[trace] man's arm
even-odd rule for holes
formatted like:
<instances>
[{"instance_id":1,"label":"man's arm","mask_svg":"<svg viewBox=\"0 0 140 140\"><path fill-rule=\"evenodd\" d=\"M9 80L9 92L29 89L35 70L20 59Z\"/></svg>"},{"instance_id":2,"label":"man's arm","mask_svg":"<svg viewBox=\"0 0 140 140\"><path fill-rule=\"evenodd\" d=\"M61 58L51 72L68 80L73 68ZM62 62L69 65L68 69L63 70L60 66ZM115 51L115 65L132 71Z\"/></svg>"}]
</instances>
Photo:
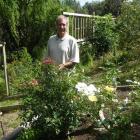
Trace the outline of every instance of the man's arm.
<instances>
[{"instance_id":1,"label":"man's arm","mask_svg":"<svg viewBox=\"0 0 140 140\"><path fill-rule=\"evenodd\" d=\"M72 68L75 64L75 62L69 61L69 62L64 63L66 64L60 64L59 66L59 70L61 70L67 68Z\"/></svg>"}]
</instances>

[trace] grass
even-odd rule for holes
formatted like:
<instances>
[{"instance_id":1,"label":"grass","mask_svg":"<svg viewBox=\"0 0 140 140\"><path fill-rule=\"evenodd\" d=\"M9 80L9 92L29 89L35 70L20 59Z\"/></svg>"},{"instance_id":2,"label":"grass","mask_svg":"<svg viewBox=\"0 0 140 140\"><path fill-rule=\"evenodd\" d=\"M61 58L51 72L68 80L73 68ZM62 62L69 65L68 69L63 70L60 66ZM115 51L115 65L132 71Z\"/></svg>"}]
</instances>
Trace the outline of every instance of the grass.
<instances>
[{"instance_id":1,"label":"grass","mask_svg":"<svg viewBox=\"0 0 140 140\"><path fill-rule=\"evenodd\" d=\"M8 106L15 105L19 104L21 100L19 99L17 100L9 100L1 101L0 103L0 107Z\"/></svg>"},{"instance_id":2,"label":"grass","mask_svg":"<svg viewBox=\"0 0 140 140\"><path fill-rule=\"evenodd\" d=\"M88 67L86 67L86 70L85 75L89 76L93 79L94 83L99 83L99 84L103 82L102 80L105 78L106 78L106 76L110 71L110 75L111 73L112 68L115 68L118 73L117 73L116 77L119 85L123 85L127 84L129 83L126 83L127 78L128 79L134 81L140 81L140 74L139 76L140 70L140 59L139 55L140 53L140 49L138 48L134 48L133 50L127 51L117 50L116 52L116 56L112 56L114 55L110 52L104 55L104 56L97 59L93 61L93 65Z\"/></svg>"}]
</instances>

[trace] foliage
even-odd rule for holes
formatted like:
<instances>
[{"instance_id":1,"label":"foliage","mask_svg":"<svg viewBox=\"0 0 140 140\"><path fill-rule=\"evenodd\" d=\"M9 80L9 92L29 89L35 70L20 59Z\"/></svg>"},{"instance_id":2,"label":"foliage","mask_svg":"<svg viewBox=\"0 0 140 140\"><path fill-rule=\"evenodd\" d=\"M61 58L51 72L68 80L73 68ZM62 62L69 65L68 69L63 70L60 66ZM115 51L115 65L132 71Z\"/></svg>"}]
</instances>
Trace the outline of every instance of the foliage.
<instances>
[{"instance_id":1,"label":"foliage","mask_svg":"<svg viewBox=\"0 0 140 140\"><path fill-rule=\"evenodd\" d=\"M117 24L118 28L117 26L120 36L120 49L127 50L125 51L131 52L129 51L135 48L138 48L139 47L140 29L139 25L140 19L140 5L138 1L135 2L131 3L132 4L128 3L124 3L121 10L121 14L118 18L117 20Z\"/></svg>"},{"instance_id":2,"label":"foliage","mask_svg":"<svg viewBox=\"0 0 140 140\"><path fill-rule=\"evenodd\" d=\"M4 71L0 70L0 99L2 95L3 97L3 95L6 91L4 90L6 90L4 76Z\"/></svg>"},{"instance_id":3,"label":"foliage","mask_svg":"<svg viewBox=\"0 0 140 140\"><path fill-rule=\"evenodd\" d=\"M116 17L120 15L121 7L122 3L126 0L105 0L104 3L103 13L105 14L109 14L110 13L114 16Z\"/></svg>"},{"instance_id":4,"label":"foliage","mask_svg":"<svg viewBox=\"0 0 140 140\"><path fill-rule=\"evenodd\" d=\"M83 7L85 13L92 15L101 15L99 16L105 15L104 11L104 7L105 3L104 1L99 2L101 1L93 1L91 2L86 2L84 6Z\"/></svg>"},{"instance_id":5,"label":"foliage","mask_svg":"<svg viewBox=\"0 0 140 140\"><path fill-rule=\"evenodd\" d=\"M82 10L79 2L75 0L60 0L60 4L61 3L63 7L68 7L74 11L74 12L79 13L80 13L81 9ZM68 10L68 12L69 12L69 11Z\"/></svg>"},{"instance_id":6,"label":"foliage","mask_svg":"<svg viewBox=\"0 0 140 140\"><path fill-rule=\"evenodd\" d=\"M139 86L135 92L134 90L131 94L132 106L132 115L131 113L132 117L131 115L133 123L134 124L140 124L140 99L139 90L140 92Z\"/></svg>"},{"instance_id":7,"label":"foliage","mask_svg":"<svg viewBox=\"0 0 140 140\"><path fill-rule=\"evenodd\" d=\"M91 44L93 44L93 45L95 52L90 52L93 54L95 53L96 58L97 57L102 56L105 52L106 54L109 50L114 52L114 54L118 43L118 34L114 31L116 30L116 26L115 21L111 15L107 15L103 17L95 16L95 18L93 18L94 31L92 36L90 40Z\"/></svg>"},{"instance_id":8,"label":"foliage","mask_svg":"<svg viewBox=\"0 0 140 140\"><path fill-rule=\"evenodd\" d=\"M131 92L131 91L127 94L123 96L121 94L120 95L116 89L117 83L114 84L114 77L118 76L117 71L116 71L111 68L112 69L108 69L107 73L108 73L103 81L102 86L100 84L100 93L97 94L97 98L98 100L96 103L95 108L98 109L99 114L96 114L96 116L94 110L92 115L92 109L91 112L91 116L93 116L94 120L94 124L95 124L100 127L103 126L109 133L107 140L108 139L131 139L133 134L132 133L132 127L133 123L139 123L139 118L138 120L139 114L139 104L138 106L139 98L139 88L136 90ZM133 108L137 107L136 108L136 109Z\"/></svg>"},{"instance_id":9,"label":"foliage","mask_svg":"<svg viewBox=\"0 0 140 140\"><path fill-rule=\"evenodd\" d=\"M124 2L121 9L121 14L116 20L116 27L117 31L119 34L118 50L116 52L116 61L118 65L120 68L121 72L119 78L119 82L120 80L121 84L125 84L127 79L135 80L137 76L137 80L139 80L139 62L136 60L139 60L139 37L140 39L139 32L140 32L139 27L139 14L140 10L139 1L136 0L132 2Z\"/></svg>"},{"instance_id":10,"label":"foliage","mask_svg":"<svg viewBox=\"0 0 140 140\"><path fill-rule=\"evenodd\" d=\"M0 3L0 14L1 12L0 16L2 20L1 20L4 26L3 30L7 29L7 32L8 30L11 34L11 38L8 38L14 41L12 42L14 43L16 44L13 44L17 46L18 42L18 33L16 29L18 25L19 17L19 12L17 12L18 10L18 5L17 0L11 1L7 1L7 0L5 1L1 0ZM6 36L5 37L6 39ZM8 43L8 40L7 41Z\"/></svg>"},{"instance_id":11,"label":"foliage","mask_svg":"<svg viewBox=\"0 0 140 140\"><path fill-rule=\"evenodd\" d=\"M21 89L26 88L26 83L28 83L32 81L35 77L37 77L40 70L40 65L38 61L34 61L33 63L33 61L29 53L28 53L26 48L25 48L19 52L15 52L12 56L13 61L9 64L8 65L8 73L9 83L10 93L11 95L16 94L22 94L20 93L19 92L20 87Z\"/></svg>"},{"instance_id":12,"label":"foliage","mask_svg":"<svg viewBox=\"0 0 140 140\"><path fill-rule=\"evenodd\" d=\"M27 93L23 103L24 105L22 115L23 120L26 127L29 125L33 131L37 132L37 137L40 137L37 139L41 139L46 138L51 140L57 137L63 137L67 135L68 131L70 131L74 129L79 123L79 114L78 116L79 111L78 98L75 88L75 85L78 79L79 79L79 75L75 74L73 70L68 72L66 71L62 71L58 70L58 67L54 65L49 63L49 64L42 65L42 70L39 77L36 78L37 82L35 85L33 82L29 85L27 82L26 89L22 89Z\"/></svg>"},{"instance_id":13,"label":"foliage","mask_svg":"<svg viewBox=\"0 0 140 140\"><path fill-rule=\"evenodd\" d=\"M108 73L100 86L99 84L98 87L99 89L97 93L93 93L92 85L87 86L85 83L79 83L79 87L78 91L82 91L85 94L87 94L87 97L83 95L83 100L81 96L81 107L84 108L83 113L91 115L90 116L91 121L95 128L97 127L106 129L107 132L106 139L115 139L113 140L120 139L131 139L133 134L132 133L132 127L133 123L139 123L139 103L138 105L139 99L139 90L134 91L136 92L131 92L127 95L123 96L119 95L116 89L116 87L117 83L114 84L114 79L117 75L117 71L116 71L111 68L109 68L107 72L109 72ZM88 98L91 102L87 101ZM136 107L136 109L133 108Z\"/></svg>"},{"instance_id":14,"label":"foliage","mask_svg":"<svg viewBox=\"0 0 140 140\"><path fill-rule=\"evenodd\" d=\"M101 69L103 73L99 78L100 80L98 84L98 88L100 88L100 93L99 91L96 95L97 101L92 104L94 106L88 105L88 109L84 109L91 115L92 121L95 127L102 127L107 130L106 137L104 134L103 139L132 139L133 135L133 131L131 130L136 126L134 125L139 125L139 102L140 98L139 91L139 85L140 83L138 77L138 73L140 72L133 71L133 74L132 74L128 77L133 80L120 79L120 74L124 75L128 72L124 72L120 71L118 66L112 62L108 60L109 61L106 60L102 65L98 74L101 73ZM125 81L125 85L127 81L131 82L126 84L129 84L134 85L134 86L131 90L124 93L120 93L116 88L119 84L119 80L123 80ZM96 81L96 76L92 78ZM93 69L90 70L94 71ZM89 76L92 77L92 75Z\"/></svg>"},{"instance_id":15,"label":"foliage","mask_svg":"<svg viewBox=\"0 0 140 140\"><path fill-rule=\"evenodd\" d=\"M87 114L90 115L91 123L96 127L102 127L107 130L107 139L121 139L119 138L127 139L131 139L132 133L131 134L132 125L139 123L139 99L139 87L137 90L130 92L127 96L122 97L117 93L116 88L117 84L114 78L116 79L118 75L118 71L114 64L108 62L104 67L107 73L102 81L102 83L98 85L98 90L95 91L95 87L90 83L88 78L84 79L79 77L79 73L75 73L75 70L69 71L59 71L56 65L51 65L49 61L47 65L43 65L39 75L33 80L30 82L26 82L22 92L25 92L26 94L23 104L24 104L22 115L24 125L27 129L19 138L20 140L39 139L44 139L44 137L48 139L59 139L62 135L66 136L68 131L72 131L73 129L77 127L80 122L79 119ZM75 87L78 81L82 81L88 84L76 92ZM81 90L82 93L78 93Z\"/></svg>"},{"instance_id":16,"label":"foliage","mask_svg":"<svg viewBox=\"0 0 140 140\"><path fill-rule=\"evenodd\" d=\"M93 60L100 57L100 56L104 56L106 52L112 51L112 52L115 57L116 53L116 50L118 46L119 36L117 32L116 34L116 25L115 21L111 15L107 15L103 17L95 16L93 16L93 18L94 32L93 29L90 29L90 30L92 34L93 35L89 38L89 42L84 43L80 45L80 49L81 63L83 65L93 65Z\"/></svg>"},{"instance_id":17,"label":"foliage","mask_svg":"<svg viewBox=\"0 0 140 140\"><path fill-rule=\"evenodd\" d=\"M94 11L93 9L94 9L92 4L87 2L86 2L84 6L83 7L83 8L85 12L86 13L92 15Z\"/></svg>"},{"instance_id":18,"label":"foliage","mask_svg":"<svg viewBox=\"0 0 140 140\"><path fill-rule=\"evenodd\" d=\"M96 1L84 3L86 4L82 7L87 11L87 13L92 15L94 12L96 16L97 15L103 16L107 14L111 14L115 17L120 15L121 7L122 4L124 0L106 0L102 1Z\"/></svg>"},{"instance_id":19,"label":"foliage","mask_svg":"<svg viewBox=\"0 0 140 140\"><path fill-rule=\"evenodd\" d=\"M59 3L57 0L35 0L29 1L13 0L9 2L8 0L4 1L5 0L1 0L0 3L0 16L2 19L2 28L4 32L3 36L4 40L7 44L8 48L11 50L20 49L18 48L26 47L31 54L38 55L42 55L35 52L41 50L41 48L45 47L47 43L47 40L54 30L55 23L55 19L58 14L60 14L61 10Z\"/></svg>"},{"instance_id":20,"label":"foliage","mask_svg":"<svg viewBox=\"0 0 140 140\"><path fill-rule=\"evenodd\" d=\"M93 60L94 56L92 52L94 52L94 50L92 49L94 49L90 43L88 42L85 43L80 45L80 61L81 65L92 65Z\"/></svg>"}]
</instances>

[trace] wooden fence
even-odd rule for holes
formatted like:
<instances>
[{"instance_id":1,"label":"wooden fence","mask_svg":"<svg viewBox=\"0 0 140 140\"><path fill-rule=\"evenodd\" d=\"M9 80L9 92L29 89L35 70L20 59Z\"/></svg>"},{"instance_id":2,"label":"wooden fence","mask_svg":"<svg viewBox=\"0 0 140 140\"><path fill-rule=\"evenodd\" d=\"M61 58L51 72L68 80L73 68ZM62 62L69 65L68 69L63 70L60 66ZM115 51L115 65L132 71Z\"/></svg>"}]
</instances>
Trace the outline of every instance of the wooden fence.
<instances>
[{"instance_id":1,"label":"wooden fence","mask_svg":"<svg viewBox=\"0 0 140 140\"><path fill-rule=\"evenodd\" d=\"M93 15L81 14L75 13L63 12L63 15L67 17L68 21L68 25L67 29L68 33L76 38L78 42L84 41L90 37L94 31L93 19Z\"/></svg>"}]
</instances>

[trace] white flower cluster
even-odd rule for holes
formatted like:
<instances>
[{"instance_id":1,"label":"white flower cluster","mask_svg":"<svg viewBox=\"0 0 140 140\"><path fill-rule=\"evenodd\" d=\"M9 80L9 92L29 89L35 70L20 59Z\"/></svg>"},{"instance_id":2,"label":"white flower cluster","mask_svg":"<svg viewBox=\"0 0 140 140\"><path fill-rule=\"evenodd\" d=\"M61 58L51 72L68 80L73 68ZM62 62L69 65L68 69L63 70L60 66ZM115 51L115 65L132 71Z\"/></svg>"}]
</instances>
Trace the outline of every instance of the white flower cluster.
<instances>
[{"instance_id":1,"label":"white flower cluster","mask_svg":"<svg viewBox=\"0 0 140 140\"><path fill-rule=\"evenodd\" d=\"M105 118L103 110L100 110L99 112L99 116L102 122L103 121L105 120Z\"/></svg>"},{"instance_id":2,"label":"white flower cluster","mask_svg":"<svg viewBox=\"0 0 140 140\"><path fill-rule=\"evenodd\" d=\"M38 120L39 116L38 115L33 117L31 122L26 122L26 125L22 125L20 126L26 129L30 128L31 127L31 123L36 122L34 121Z\"/></svg>"},{"instance_id":3,"label":"white flower cluster","mask_svg":"<svg viewBox=\"0 0 140 140\"><path fill-rule=\"evenodd\" d=\"M75 87L79 93L81 93L88 96L91 95L96 95L94 94L100 92L100 90L96 88L93 84L87 85L86 83L82 82L78 82Z\"/></svg>"}]
</instances>

